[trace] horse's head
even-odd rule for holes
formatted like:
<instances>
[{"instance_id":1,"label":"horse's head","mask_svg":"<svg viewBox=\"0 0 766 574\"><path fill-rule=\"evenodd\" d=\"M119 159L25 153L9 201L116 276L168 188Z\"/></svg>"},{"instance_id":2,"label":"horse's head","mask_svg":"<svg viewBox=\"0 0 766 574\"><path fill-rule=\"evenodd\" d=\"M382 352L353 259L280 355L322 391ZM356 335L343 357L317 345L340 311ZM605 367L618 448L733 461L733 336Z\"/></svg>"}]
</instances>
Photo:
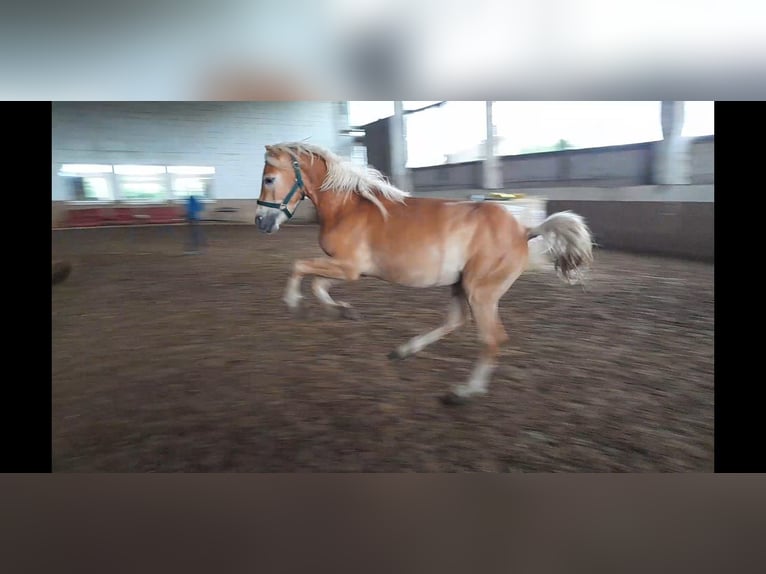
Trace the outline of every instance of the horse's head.
<instances>
[{"instance_id":1,"label":"horse's head","mask_svg":"<svg viewBox=\"0 0 766 574\"><path fill-rule=\"evenodd\" d=\"M256 209L255 223L260 230L267 233L272 233L278 230L280 225L292 217L301 200L307 196L306 181L297 155L293 155L286 150L276 149L271 146L266 146L265 162L262 178L262 186Z\"/></svg>"}]
</instances>

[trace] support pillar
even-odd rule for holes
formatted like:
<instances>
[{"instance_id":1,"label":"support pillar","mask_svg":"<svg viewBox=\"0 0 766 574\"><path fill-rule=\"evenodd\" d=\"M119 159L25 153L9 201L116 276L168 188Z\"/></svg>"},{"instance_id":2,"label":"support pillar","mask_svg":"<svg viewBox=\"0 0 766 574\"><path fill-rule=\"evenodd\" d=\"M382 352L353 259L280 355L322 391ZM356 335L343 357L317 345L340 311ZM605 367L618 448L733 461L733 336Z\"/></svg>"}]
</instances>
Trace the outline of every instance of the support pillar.
<instances>
[{"instance_id":1,"label":"support pillar","mask_svg":"<svg viewBox=\"0 0 766 574\"><path fill-rule=\"evenodd\" d=\"M402 101L394 101L394 115L390 121L390 141L391 173L394 185L405 191L412 191L411 184L408 171L406 167L407 158L406 135L406 127L404 117Z\"/></svg>"},{"instance_id":2,"label":"support pillar","mask_svg":"<svg viewBox=\"0 0 766 574\"><path fill-rule=\"evenodd\" d=\"M691 148L689 138L681 137L684 120L684 101L661 101L661 117L663 141L656 143L653 166L653 175L654 183L658 185L668 185L687 184L691 183Z\"/></svg>"},{"instance_id":3,"label":"support pillar","mask_svg":"<svg viewBox=\"0 0 766 574\"><path fill-rule=\"evenodd\" d=\"M334 152L342 157L351 157L354 144L354 138L346 132L350 127L349 123L348 108L348 102L344 101L334 101L333 117L335 126L336 142Z\"/></svg>"},{"instance_id":4,"label":"support pillar","mask_svg":"<svg viewBox=\"0 0 766 574\"><path fill-rule=\"evenodd\" d=\"M499 160L496 154L495 143L495 128L492 116L493 101L486 101L486 134L485 157L483 163L483 176L482 187L485 189L498 189L502 188L503 184L502 172Z\"/></svg>"}]
</instances>

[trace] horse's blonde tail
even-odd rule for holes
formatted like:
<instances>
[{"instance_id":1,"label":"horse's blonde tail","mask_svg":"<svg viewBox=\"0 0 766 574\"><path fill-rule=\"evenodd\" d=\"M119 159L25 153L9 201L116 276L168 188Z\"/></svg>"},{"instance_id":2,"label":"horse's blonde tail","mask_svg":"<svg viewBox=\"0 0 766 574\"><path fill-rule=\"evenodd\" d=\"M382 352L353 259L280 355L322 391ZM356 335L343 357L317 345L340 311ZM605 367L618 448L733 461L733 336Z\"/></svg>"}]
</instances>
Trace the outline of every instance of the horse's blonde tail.
<instances>
[{"instance_id":1,"label":"horse's blonde tail","mask_svg":"<svg viewBox=\"0 0 766 574\"><path fill-rule=\"evenodd\" d=\"M554 267L559 276L567 283L576 283L581 277L581 271L593 261L593 241L591 232L582 217L570 211L563 211L551 215L544 220L542 224L528 231L528 238L530 242L530 261L533 267L538 267L543 253L553 260ZM539 235L540 239L533 241Z\"/></svg>"}]
</instances>

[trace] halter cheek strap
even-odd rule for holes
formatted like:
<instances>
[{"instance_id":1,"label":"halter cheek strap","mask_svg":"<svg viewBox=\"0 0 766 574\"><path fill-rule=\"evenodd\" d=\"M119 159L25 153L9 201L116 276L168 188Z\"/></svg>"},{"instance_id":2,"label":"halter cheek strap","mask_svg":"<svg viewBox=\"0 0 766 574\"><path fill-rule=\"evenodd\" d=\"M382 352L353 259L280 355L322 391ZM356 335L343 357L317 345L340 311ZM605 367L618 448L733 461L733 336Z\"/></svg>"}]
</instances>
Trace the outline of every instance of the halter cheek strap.
<instances>
[{"instance_id":1,"label":"halter cheek strap","mask_svg":"<svg viewBox=\"0 0 766 574\"><path fill-rule=\"evenodd\" d=\"M294 161L293 164L296 180L290 191L280 203L268 202L258 199L256 204L268 207L278 209L286 215L289 220L292 217L299 204L296 204L295 209L291 212L288 207L291 200L297 191L301 190L301 197L299 202L306 197L305 189L298 161Z\"/></svg>"}]
</instances>

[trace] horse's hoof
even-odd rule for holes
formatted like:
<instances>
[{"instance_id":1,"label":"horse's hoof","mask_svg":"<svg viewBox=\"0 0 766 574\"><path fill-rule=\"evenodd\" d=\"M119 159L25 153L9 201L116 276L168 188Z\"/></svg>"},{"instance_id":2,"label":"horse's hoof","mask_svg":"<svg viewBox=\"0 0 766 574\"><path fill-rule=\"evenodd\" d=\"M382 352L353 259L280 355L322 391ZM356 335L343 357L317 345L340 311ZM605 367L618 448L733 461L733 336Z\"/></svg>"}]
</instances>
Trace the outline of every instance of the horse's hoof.
<instances>
[{"instance_id":1,"label":"horse's hoof","mask_svg":"<svg viewBox=\"0 0 766 574\"><path fill-rule=\"evenodd\" d=\"M450 392L440 397L441 402L445 405L452 406L457 406L466 404L469 400L467 398L456 394L454 392Z\"/></svg>"},{"instance_id":2,"label":"horse's hoof","mask_svg":"<svg viewBox=\"0 0 766 574\"><path fill-rule=\"evenodd\" d=\"M340 316L345 319L354 320L361 320L361 314L352 307L340 307Z\"/></svg>"},{"instance_id":3,"label":"horse's hoof","mask_svg":"<svg viewBox=\"0 0 766 574\"><path fill-rule=\"evenodd\" d=\"M402 360L407 357L406 356L406 355L401 354L398 349L394 349L394 350L390 352L387 356L389 360Z\"/></svg>"},{"instance_id":4,"label":"horse's hoof","mask_svg":"<svg viewBox=\"0 0 766 574\"><path fill-rule=\"evenodd\" d=\"M287 309L290 315L294 318L301 318L305 316L306 312L305 306L301 304L297 304L292 306L287 305Z\"/></svg>"}]
</instances>

